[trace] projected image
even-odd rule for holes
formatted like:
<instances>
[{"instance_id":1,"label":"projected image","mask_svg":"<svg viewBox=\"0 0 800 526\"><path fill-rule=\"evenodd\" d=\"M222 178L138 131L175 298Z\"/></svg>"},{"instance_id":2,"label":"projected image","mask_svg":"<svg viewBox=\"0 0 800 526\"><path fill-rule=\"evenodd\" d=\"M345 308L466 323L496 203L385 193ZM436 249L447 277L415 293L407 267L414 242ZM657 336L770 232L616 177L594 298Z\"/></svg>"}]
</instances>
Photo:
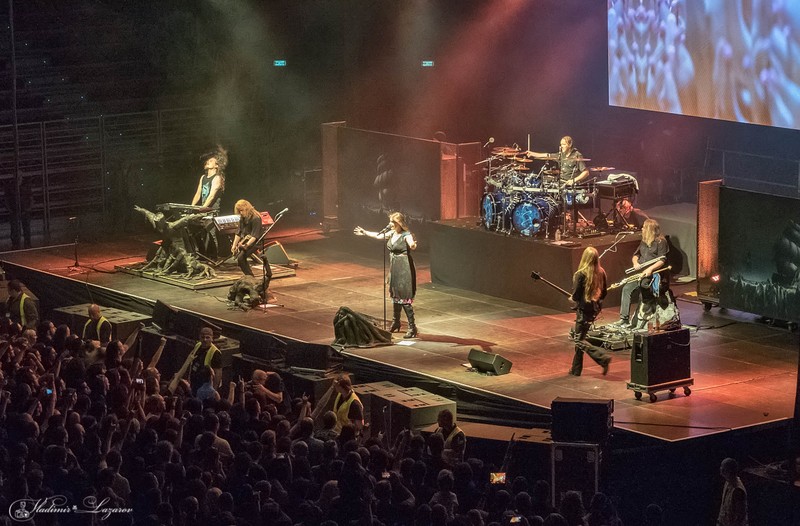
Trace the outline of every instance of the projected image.
<instances>
[{"instance_id":1,"label":"projected image","mask_svg":"<svg viewBox=\"0 0 800 526\"><path fill-rule=\"evenodd\" d=\"M618 106L800 129L800 2L793 0L608 0L608 54L609 104Z\"/></svg>"},{"instance_id":2,"label":"projected image","mask_svg":"<svg viewBox=\"0 0 800 526\"><path fill-rule=\"evenodd\" d=\"M781 320L800 321L800 200L738 190L722 187L720 195L719 236L720 305Z\"/></svg>"}]
</instances>

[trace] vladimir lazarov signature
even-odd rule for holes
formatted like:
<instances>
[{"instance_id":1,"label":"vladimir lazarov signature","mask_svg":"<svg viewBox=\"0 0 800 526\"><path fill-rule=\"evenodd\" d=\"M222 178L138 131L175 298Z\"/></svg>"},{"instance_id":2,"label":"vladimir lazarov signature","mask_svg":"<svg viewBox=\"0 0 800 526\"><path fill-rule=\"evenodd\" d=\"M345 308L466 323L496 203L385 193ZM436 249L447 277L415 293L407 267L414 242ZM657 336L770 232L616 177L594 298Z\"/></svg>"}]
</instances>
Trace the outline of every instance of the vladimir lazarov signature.
<instances>
[{"instance_id":1,"label":"vladimir lazarov signature","mask_svg":"<svg viewBox=\"0 0 800 526\"><path fill-rule=\"evenodd\" d=\"M105 520L115 513L131 513L133 509L108 506L110 498L99 500L94 496L88 496L83 499L81 507L68 504L68 499L62 494L40 499L20 499L11 503L8 511L11 519L18 522L28 521L38 514L50 514L54 515L74 513L79 514L90 514L97 515L100 520Z\"/></svg>"}]
</instances>

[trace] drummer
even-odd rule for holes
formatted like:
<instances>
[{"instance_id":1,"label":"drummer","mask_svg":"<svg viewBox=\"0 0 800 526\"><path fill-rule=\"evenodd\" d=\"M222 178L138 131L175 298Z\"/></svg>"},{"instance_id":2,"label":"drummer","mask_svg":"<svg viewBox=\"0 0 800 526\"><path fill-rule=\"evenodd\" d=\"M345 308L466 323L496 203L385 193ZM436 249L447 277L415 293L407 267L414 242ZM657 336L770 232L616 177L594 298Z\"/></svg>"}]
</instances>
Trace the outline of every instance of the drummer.
<instances>
[{"instance_id":1,"label":"drummer","mask_svg":"<svg viewBox=\"0 0 800 526\"><path fill-rule=\"evenodd\" d=\"M583 155L573 145L573 139L569 136L564 136L560 141L560 148L557 154L529 151L524 152L528 157L536 159L558 161L559 165L561 183L566 186L572 186L589 177L589 170L585 164Z\"/></svg>"}]
</instances>

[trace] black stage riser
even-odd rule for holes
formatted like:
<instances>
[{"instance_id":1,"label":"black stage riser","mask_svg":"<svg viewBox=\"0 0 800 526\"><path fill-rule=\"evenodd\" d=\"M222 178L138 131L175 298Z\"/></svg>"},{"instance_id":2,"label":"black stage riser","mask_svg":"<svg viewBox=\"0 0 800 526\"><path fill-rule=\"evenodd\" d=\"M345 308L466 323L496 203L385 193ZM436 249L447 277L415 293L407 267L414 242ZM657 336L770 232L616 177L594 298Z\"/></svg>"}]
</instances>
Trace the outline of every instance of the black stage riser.
<instances>
[{"instance_id":1,"label":"black stage riser","mask_svg":"<svg viewBox=\"0 0 800 526\"><path fill-rule=\"evenodd\" d=\"M582 253L587 246L593 246L601 253L613 243L614 236L605 236L578 241L582 246L572 247L559 246L543 241L489 232L477 227L467 227L434 222L431 226L430 257L431 278L433 282L503 298L545 307L564 312L569 311L571 303L563 294L541 282L537 283L530 278L531 271L536 270L545 278L566 290L571 290L572 276L578 267ZM624 271L631 266L631 258L640 241L640 235L633 234L617 245L616 252L607 252L600 262L607 272L609 284L625 277ZM620 296L618 289L609 293L604 303L605 307L619 306Z\"/></svg>"}]
</instances>

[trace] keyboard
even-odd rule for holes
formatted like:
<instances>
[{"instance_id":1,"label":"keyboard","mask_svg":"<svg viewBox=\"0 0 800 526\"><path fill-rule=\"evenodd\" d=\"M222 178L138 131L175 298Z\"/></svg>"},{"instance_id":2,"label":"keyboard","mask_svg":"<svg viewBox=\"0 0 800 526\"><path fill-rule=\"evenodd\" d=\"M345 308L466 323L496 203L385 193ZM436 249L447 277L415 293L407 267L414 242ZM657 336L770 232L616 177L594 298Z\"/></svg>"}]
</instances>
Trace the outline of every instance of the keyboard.
<instances>
[{"instance_id":1,"label":"keyboard","mask_svg":"<svg viewBox=\"0 0 800 526\"><path fill-rule=\"evenodd\" d=\"M175 212L186 214L193 213L203 213L211 211L211 209L197 205L192 205L180 203L160 203L155 206L155 210L166 213Z\"/></svg>"},{"instance_id":2,"label":"keyboard","mask_svg":"<svg viewBox=\"0 0 800 526\"><path fill-rule=\"evenodd\" d=\"M213 222L218 231L227 234L232 234L238 232L240 217L237 213L233 215L219 216L213 217ZM274 223L269 212L262 212L261 214L262 226L267 227Z\"/></svg>"}]
</instances>

